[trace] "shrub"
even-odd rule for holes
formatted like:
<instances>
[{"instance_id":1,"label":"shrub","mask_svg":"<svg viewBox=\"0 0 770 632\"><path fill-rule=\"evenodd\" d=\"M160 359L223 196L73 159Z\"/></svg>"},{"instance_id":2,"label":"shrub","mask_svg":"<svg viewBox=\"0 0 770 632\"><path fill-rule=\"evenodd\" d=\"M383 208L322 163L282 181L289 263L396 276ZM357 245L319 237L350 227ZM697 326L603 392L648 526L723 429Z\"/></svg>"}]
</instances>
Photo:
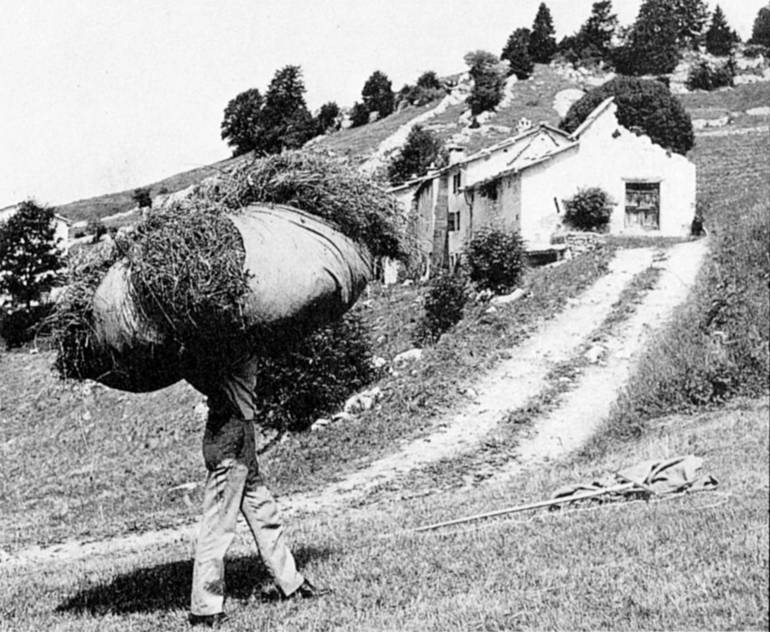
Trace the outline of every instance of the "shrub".
<instances>
[{"instance_id":1,"label":"shrub","mask_svg":"<svg viewBox=\"0 0 770 632\"><path fill-rule=\"evenodd\" d=\"M704 60L692 66L687 77L686 85L689 90L693 90L700 89L708 91L727 86L732 86L735 73L733 64L729 62L716 68Z\"/></svg>"},{"instance_id":2,"label":"shrub","mask_svg":"<svg viewBox=\"0 0 770 632\"><path fill-rule=\"evenodd\" d=\"M97 243L108 231L101 219L97 218L93 218L88 220L85 230L85 233L92 236L92 243Z\"/></svg>"},{"instance_id":3,"label":"shrub","mask_svg":"<svg viewBox=\"0 0 770 632\"><path fill-rule=\"evenodd\" d=\"M573 132L602 101L611 95L617 108L618 123L629 129L639 127L656 143L677 153L686 154L694 143L694 134L690 117L681 104L660 81L619 76L590 91L573 104L560 124L561 128L568 132Z\"/></svg>"},{"instance_id":4,"label":"shrub","mask_svg":"<svg viewBox=\"0 0 770 632\"><path fill-rule=\"evenodd\" d=\"M447 271L443 271L431 279L424 302L424 313L415 331L414 340L417 344L434 343L442 334L462 319L464 309L469 297L469 290L466 275L461 271L456 274L452 274Z\"/></svg>"},{"instance_id":5,"label":"shrub","mask_svg":"<svg viewBox=\"0 0 770 632\"><path fill-rule=\"evenodd\" d=\"M371 361L372 357L370 341L360 319L355 314L348 314L341 320L315 331L309 335L297 338L283 331L263 352L263 359L258 372L257 414L267 425L280 429L300 430L308 427L318 417L333 412L351 395L372 381L376 377Z\"/></svg>"},{"instance_id":6,"label":"shrub","mask_svg":"<svg viewBox=\"0 0 770 632\"><path fill-rule=\"evenodd\" d=\"M565 220L572 226L580 230L599 231L605 229L610 220L614 202L605 191L597 187L578 190L575 195L564 201L565 209Z\"/></svg>"},{"instance_id":7,"label":"shrub","mask_svg":"<svg viewBox=\"0 0 770 632\"><path fill-rule=\"evenodd\" d=\"M466 255L470 279L482 290L489 289L496 293L502 293L510 291L519 284L525 267L526 257L523 241L518 232L511 230L491 225L482 228L476 232L466 247Z\"/></svg>"},{"instance_id":8,"label":"shrub","mask_svg":"<svg viewBox=\"0 0 770 632\"><path fill-rule=\"evenodd\" d=\"M762 56L766 57L770 57L770 48L761 44L755 44L751 43L744 46L742 52L743 56L749 58L753 59Z\"/></svg>"},{"instance_id":9,"label":"shrub","mask_svg":"<svg viewBox=\"0 0 770 632\"><path fill-rule=\"evenodd\" d=\"M144 187L135 189L132 195L132 198L139 208L148 208L152 206L152 200L149 188Z\"/></svg>"},{"instance_id":10,"label":"shrub","mask_svg":"<svg viewBox=\"0 0 770 632\"><path fill-rule=\"evenodd\" d=\"M5 313L0 324L0 336L4 339L7 349L17 348L35 339L41 324L51 311L52 304L48 303L26 308L22 308Z\"/></svg>"}]
</instances>

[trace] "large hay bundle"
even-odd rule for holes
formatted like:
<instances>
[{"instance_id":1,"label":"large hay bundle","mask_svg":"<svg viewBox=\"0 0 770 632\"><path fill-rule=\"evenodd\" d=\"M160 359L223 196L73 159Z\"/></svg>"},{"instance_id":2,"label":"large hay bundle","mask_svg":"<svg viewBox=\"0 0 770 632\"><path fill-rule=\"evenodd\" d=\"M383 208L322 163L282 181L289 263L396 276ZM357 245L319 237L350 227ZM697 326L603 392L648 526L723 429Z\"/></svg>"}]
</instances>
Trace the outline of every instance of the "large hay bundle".
<instances>
[{"instance_id":1,"label":"large hay bundle","mask_svg":"<svg viewBox=\"0 0 770 632\"><path fill-rule=\"evenodd\" d=\"M64 377L96 379L115 388L137 391L158 389L180 378L189 364L220 370L247 348L259 348L261 337L279 335L282 329L295 335L338 317L351 306L371 276L371 259L367 247L379 254L403 254L402 228L396 206L378 187L331 161L292 155L293 167L282 177L273 158L255 162L248 170L231 175L216 187L209 187L186 200L152 213L95 265L73 271L73 283L50 320L59 351L56 366ZM335 225L291 208L264 205L241 208L252 197L292 198L298 204ZM254 174L259 174L264 189L255 189ZM276 180L281 180L280 195L273 193Z\"/></svg>"}]
</instances>

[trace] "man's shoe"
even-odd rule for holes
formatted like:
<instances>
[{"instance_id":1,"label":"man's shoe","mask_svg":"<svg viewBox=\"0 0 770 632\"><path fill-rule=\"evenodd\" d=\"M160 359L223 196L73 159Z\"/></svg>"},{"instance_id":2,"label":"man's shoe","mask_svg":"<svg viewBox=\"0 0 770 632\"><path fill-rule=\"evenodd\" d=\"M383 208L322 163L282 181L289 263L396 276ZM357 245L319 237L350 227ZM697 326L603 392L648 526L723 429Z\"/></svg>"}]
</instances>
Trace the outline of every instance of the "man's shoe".
<instances>
[{"instance_id":1,"label":"man's shoe","mask_svg":"<svg viewBox=\"0 0 770 632\"><path fill-rule=\"evenodd\" d=\"M201 615L189 614L189 622L191 626L197 626L199 625L212 628L219 627L222 623L226 621L226 616L224 612L219 612L219 613L208 615Z\"/></svg>"},{"instance_id":2,"label":"man's shoe","mask_svg":"<svg viewBox=\"0 0 770 632\"><path fill-rule=\"evenodd\" d=\"M299 598L306 599L319 598L331 594L332 590L329 588L321 587L317 587L310 582L309 580L305 579L298 589L284 598L288 599Z\"/></svg>"}]
</instances>

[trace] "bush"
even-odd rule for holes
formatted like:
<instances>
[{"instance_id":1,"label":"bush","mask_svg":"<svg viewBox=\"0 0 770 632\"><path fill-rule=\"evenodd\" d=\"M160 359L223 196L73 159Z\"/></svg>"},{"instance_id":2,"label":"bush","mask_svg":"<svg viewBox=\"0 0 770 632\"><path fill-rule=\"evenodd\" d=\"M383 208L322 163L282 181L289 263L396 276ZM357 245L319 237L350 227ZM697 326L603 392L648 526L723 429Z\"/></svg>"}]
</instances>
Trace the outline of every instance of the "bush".
<instances>
[{"instance_id":1,"label":"bush","mask_svg":"<svg viewBox=\"0 0 770 632\"><path fill-rule=\"evenodd\" d=\"M258 374L257 415L265 424L278 429L300 430L308 427L320 416L333 412L351 395L376 378L372 363L371 345L360 319L356 315L350 314L341 319L304 337L297 338L282 331L264 351Z\"/></svg>"},{"instance_id":2,"label":"bush","mask_svg":"<svg viewBox=\"0 0 770 632\"><path fill-rule=\"evenodd\" d=\"M526 264L526 256L523 241L518 232L511 230L490 225L477 231L467 245L466 254L470 279L482 290L489 289L496 293L502 293L509 292L519 284Z\"/></svg>"},{"instance_id":3,"label":"bush","mask_svg":"<svg viewBox=\"0 0 770 632\"><path fill-rule=\"evenodd\" d=\"M85 230L85 234L91 235L92 239L91 243L95 244L100 240L103 235L107 234L108 231L102 220L98 218L93 218L88 220Z\"/></svg>"},{"instance_id":4,"label":"bush","mask_svg":"<svg viewBox=\"0 0 770 632\"><path fill-rule=\"evenodd\" d=\"M721 87L732 86L735 73L733 64L729 62L716 68L704 60L692 66L689 72L686 83L688 90L693 90L700 89L710 91Z\"/></svg>"},{"instance_id":5,"label":"bush","mask_svg":"<svg viewBox=\"0 0 770 632\"><path fill-rule=\"evenodd\" d=\"M617 108L618 122L628 129L639 127L656 143L677 153L685 154L694 146L694 134L690 117L681 104L660 81L619 76L590 91L573 104L560 124L561 128L570 133L574 131L602 101L611 95Z\"/></svg>"},{"instance_id":6,"label":"bush","mask_svg":"<svg viewBox=\"0 0 770 632\"><path fill-rule=\"evenodd\" d=\"M565 209L565 220L572 226L580 230L595 231L599 232L606 228L610 219L614 202L605 191L597 187L580 189L574 196L564 201Z\"/></svg>"},{"instance_id":7,"label":"bush","mask_svg":"<svg viewBox=\"0 0 770 632\"><path fill-rule=\"evenodd\" d=\"M762 56L766 57L770 57L770 48L761 44L755 44L751 43L744 46L742 53L744 57L753 59Z\"/></svg>"},{"instance_id":8,"label":"bush","mask_svg":"<svg viewBox=\"0 0 770 632\"><path fill-rule=\"evenodd\" d=\"M38 334L39 327L42 321L50 314L53 304L48 303L15 310L4 314L0 323L0 336L4 339L7 349L17 348L35 339Z\"/></svg>"},{"instance_id":9,"label":"bush","mask_svg":"<svg viewBox=\"0 0 770 632\"><path fill-rule=\"evenodd\" d=\"M424 302L424 313L415 331L414 342L421 345L434 342L446 331L462 319L464 309L469 297L469 290L466 276L461 272L454 274L443 271L431 279Z\"/></svg>"}]
</instances>

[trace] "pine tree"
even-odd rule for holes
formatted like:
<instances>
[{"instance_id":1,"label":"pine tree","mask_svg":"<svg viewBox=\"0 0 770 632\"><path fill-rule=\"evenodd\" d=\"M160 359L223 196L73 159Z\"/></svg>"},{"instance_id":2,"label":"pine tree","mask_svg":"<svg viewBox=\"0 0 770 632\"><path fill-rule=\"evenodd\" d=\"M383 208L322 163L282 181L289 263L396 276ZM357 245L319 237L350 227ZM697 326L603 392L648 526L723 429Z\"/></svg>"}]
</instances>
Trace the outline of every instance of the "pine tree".
<instances>
[{"instance_id":1,"label":"pine tree","mask_svg":"<svg viewBox=\"0 0 770 632\"><path fill-rule=\"evenodd\" d=\"M717 5L712 16L711 23L705 37L705 43L707 52L716 56L727 56L731 54L734 45L738 40L738 36L729 26L721 7Z\"/></svg>"},{"instance_id":2,"label":"pine tree","mask_svg":"<svg viewBox=\"0 0 770 632\"><path fill-rule=\"evenodd\" d=\"M705 0L665 0L670 6L672 10L676 26L677 34L677 42L680 47L688 47L696 50L702 41L704 28L708 20L709 12Z\"/></svg>"},{"instance_id":3,"label":"pine tree","mask_svg":"<svg viewBox=\"0 0 770 632\"><path fill-rule=\"evenodd\" d=\"M680 31L679 20L675 3L665 0L645 0L641 6L637 17L628 35L626 44L613 51L613 62L620 73L629 75L660 74L670 73L675 69L680 57L678 40Z\"/></svg>"},{"instance_id":4,"label":"pine tree","mask_svg":"<svg viewBox=\"0 0 770 632\"><path fill-rule=\"evenodd\" d=\"M530 31L526 28L517 28L509 37L501 54L501 59L509 62L510 67L509 74L515 74L518 79L526 79L531 76L534 66L532 59L529 54Z\"/></svg>"},{"instance_id":5,"label":"pine tree","mask_svg":"<svg viewBox=\"0 0 770 632\"><path fill-rule=\"evenodd\" d=\"M749 42L751 44L764 46L770 48L770 3L765 7L760 8L753 24L752 36Z\"/></svg>"},{"instance_id":6,"label":"pine tree","mask_svg":"<svg viewBox=\"0 0 770 632\"><path fill-rule=\"evenodd\" d=\"M531 31L529 47L529 54L535 62L542 63L550 63L557 48L555 37L555 30L553 24L553 20L550 11L543 1L539 6Z\"/></svg>"},{"instance_id":7,"label":"pine tree","mask_svg":"<svg viewBox=\"0 0 770 632\"><path fill-rule=\"evenodd\" d=\"M618 21L617 15L612 12L612 0L601 0L593 3L591 14L578 32L576 44L579 50L577 52L581 58L592 57L598 57L602 59L608 59L613 37L617 29Z\"/></svg>"},{"instance_id":8,"label":"pine tree","mask_svg":"<svg viewBox=\"0 0 770 632\"><path fill-rule=\"evenodd\" d=\"M284 149L298 149L316 133L313 118L307 108L304 97L305 87L302 77L302 72L299 66L287 65L276 72L268 88L261 113L262 133L256 140L256 149L266 153L279 153Z\"/></svg>"}]
</instances>

